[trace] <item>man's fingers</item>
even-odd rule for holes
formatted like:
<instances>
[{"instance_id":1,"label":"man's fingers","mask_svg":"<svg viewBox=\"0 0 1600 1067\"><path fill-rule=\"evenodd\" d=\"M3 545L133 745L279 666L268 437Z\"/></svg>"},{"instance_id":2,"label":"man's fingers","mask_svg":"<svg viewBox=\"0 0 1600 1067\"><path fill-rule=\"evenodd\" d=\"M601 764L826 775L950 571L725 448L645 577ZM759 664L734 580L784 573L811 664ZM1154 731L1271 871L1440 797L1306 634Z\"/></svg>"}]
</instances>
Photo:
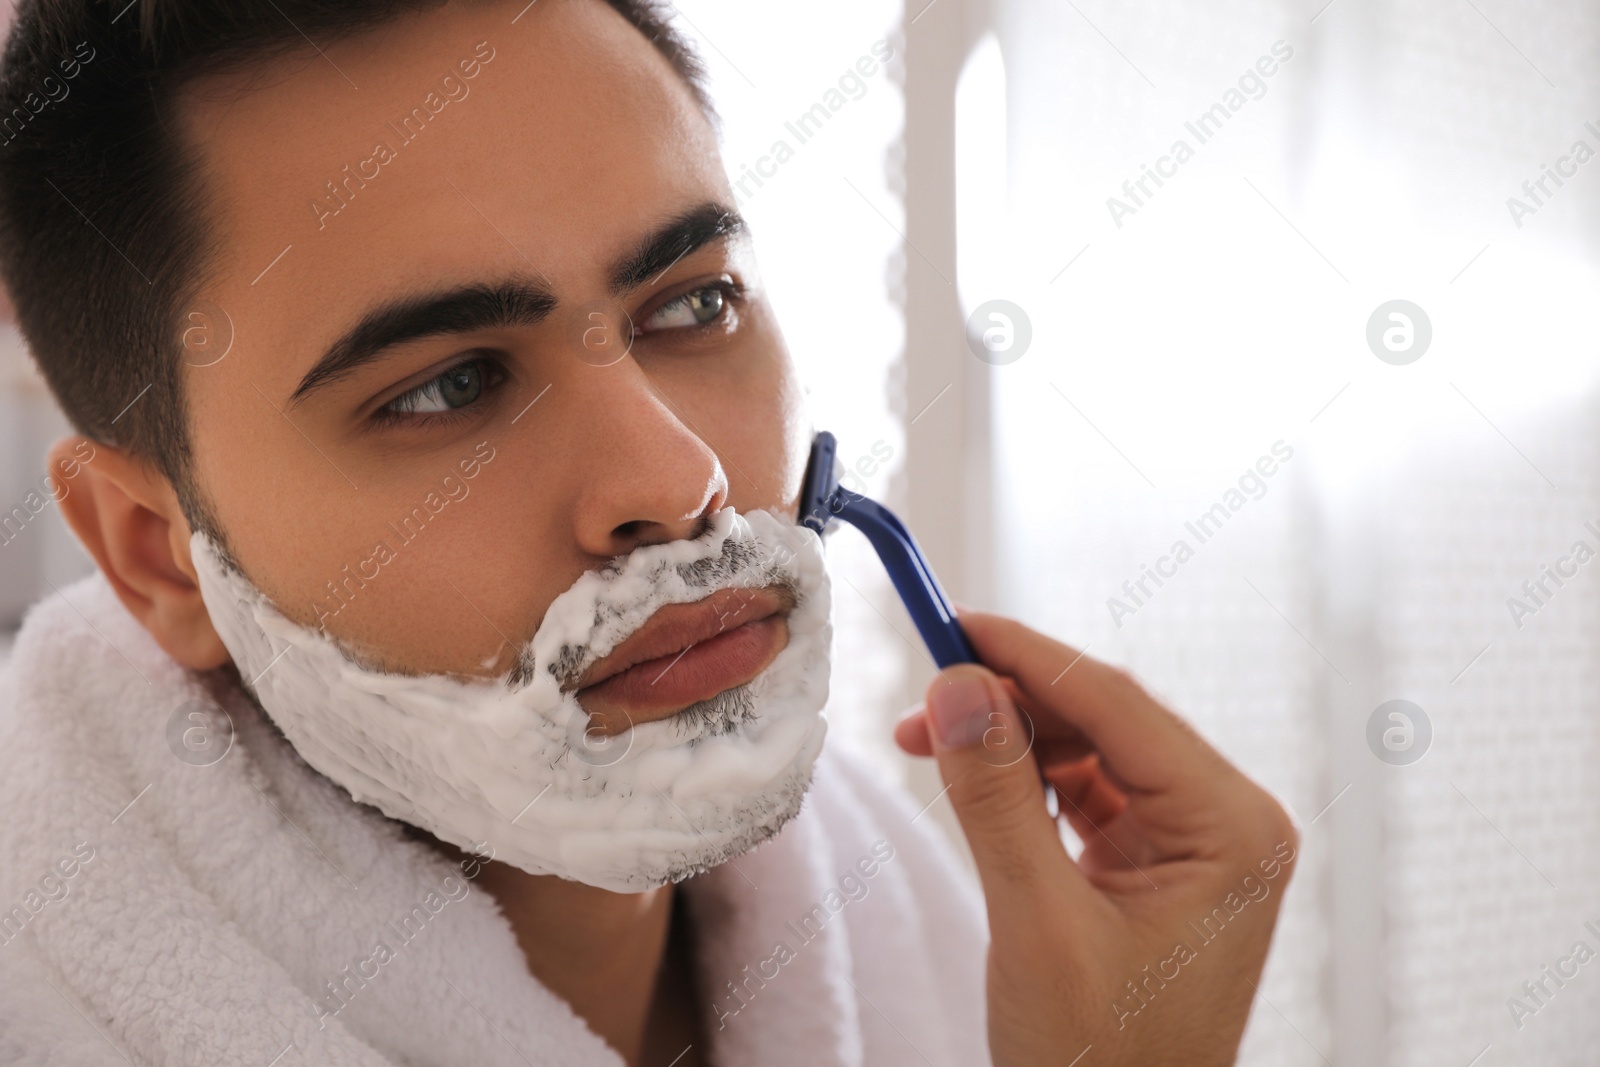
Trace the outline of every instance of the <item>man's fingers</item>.
<instances>
[{"instance_id":1,"label":"man's fingers","mask_svg":"<svg viewBox=\"0 0 1600 1067\"><path fill-rule=\"evenodd\" d=\"M1044 773L1048 782L1056 788L1059 805L1064 814L1080 816L1095 827L1102 827L1119 817L1127 808L1128 798L1109 780L1100 767L1098 757L1092 755L1070 763L1046 767Z\"/></svg>"},{"instance_id":2,"label":"man's fingers","mask_svg":"<svg viewBox=\"0 0 1600 1067\"><path fill-rule=\"evenodd\" d=\"M1037 906L1039 888L1087 884L1065 853L1055 824L1046 810L1038 766L1031 753L1032 734L1026 714L1022 714L990 670L965 663L945 670L927 690L927 720L935 755L952 804L974 856L992 917L1014 915L1022 919Z\"/></svg>"},{"instance_id":3,"label":"man's fingers","mask_svg":"<svg viewBox=\"0 0 1600 1067\"><path fill-rule=\"evenodd\" d=\"M932 740L930 736L925 707L915 707L905 714L896 722L893 733L894 740L908 755L924 757L930 757L934 754Z\"/></svg>"},{"instance_id":4,"label":"man's fingers","mask_svg":"<svg viewBox=\"0 0 1600 1067\"><path fill-rule=\"evenodd\" d=\"M979 612L962 612L959 620L983 663L995 672L1015 680L1027 707L1036 708L1036 720L1053 715L1084 734L1119 780L1138 790L1165 790L1181 782L1195 785L1216 784L1218 769L1229 769L1228 763L1185 722L1150 696L1131 676L1007 618ZM1048 732L1049 724L1040 722L1041 729Z\"/></svg>"},{"instance_id":5,"label":"man's fingers","mask_svg":"<svg viewBox=\"0 0 1600 1067\"><path fill-rule=\"evenodd\" d=\"M1095 753L1077 754L1067 761L1058 760L1043 767L1044 787L1056 789L1060 814L1069 819L1080 836L1115 820L1128 807L1128 798L1107 775ZM933 740L925 707L917 706L905 713L896 723L893 736L896 742L909 756L927 757L934 756ZM1036 737L1033 755L1038 763L1041 755ZM1005 685L1008 695L1014 691L1015 686Z\"/></svg>"}]
</instances>

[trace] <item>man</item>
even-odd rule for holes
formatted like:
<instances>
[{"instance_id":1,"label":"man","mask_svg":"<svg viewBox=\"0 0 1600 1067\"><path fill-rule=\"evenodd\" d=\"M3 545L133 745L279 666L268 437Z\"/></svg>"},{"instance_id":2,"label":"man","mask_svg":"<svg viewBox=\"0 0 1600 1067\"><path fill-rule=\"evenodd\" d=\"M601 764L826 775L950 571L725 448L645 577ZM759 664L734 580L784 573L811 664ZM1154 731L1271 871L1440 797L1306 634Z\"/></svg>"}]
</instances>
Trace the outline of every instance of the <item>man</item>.
<instances>
[{"instance_id":1,"label":"man","mask_svg":"<svg viewBox=\"0 0 1600 1067\"><path fill-rule=\"evenodd\" d=\"M1 956L0 1048L47 1063L25 1014L52 1005L99 1054L144 1062L964 1063L1225 1063L1237 1049L1297 840L1285 812L1124 675L1009 621L969 611L962 618L985 664L946 671L895 734L907 752L937 758L978 865L987 915L912 807L834 746L819 757L826 660L826 587L816 543L770 516L792 516L811 429L726 180L693 56L655 9L635 0L290 2L24 0L6 50L0 181L4 277L40 367L80 433L51 452L54 494L100 574L36 609L17 642L2 883L14 912ZM1087 849L1073 862L1046 807L1041 774ZM164 698L171 754L144 764ZM209 752L223 709L240 751Z\"/></svg>"}]
</instances>

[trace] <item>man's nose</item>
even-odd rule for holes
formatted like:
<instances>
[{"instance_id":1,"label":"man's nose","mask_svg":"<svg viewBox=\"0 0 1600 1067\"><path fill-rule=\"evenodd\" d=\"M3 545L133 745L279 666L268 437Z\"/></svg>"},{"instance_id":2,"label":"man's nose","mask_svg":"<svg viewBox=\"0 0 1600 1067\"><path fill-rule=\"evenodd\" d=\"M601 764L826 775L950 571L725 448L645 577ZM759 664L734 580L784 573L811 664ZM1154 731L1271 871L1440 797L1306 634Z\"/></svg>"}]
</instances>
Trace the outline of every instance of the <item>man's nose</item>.
<instances>
[{"instance_id":1,"label":"man's nose","mask_svg":"<svg viewBox=\"0 0 1600 1067\"><path fill-rule=\"evenodd\" d=\"M706 516L726 505L729 488L725 472L715 452L684 419L672 401L659 393L642 368L628 358L613 366L583 371L589 396L585 398L583 439L589 443L580 462L582 477L574 519L580 549L598 558L624 554L645 545L695 537L702 531Z\"/></svg>"}]
</instances>

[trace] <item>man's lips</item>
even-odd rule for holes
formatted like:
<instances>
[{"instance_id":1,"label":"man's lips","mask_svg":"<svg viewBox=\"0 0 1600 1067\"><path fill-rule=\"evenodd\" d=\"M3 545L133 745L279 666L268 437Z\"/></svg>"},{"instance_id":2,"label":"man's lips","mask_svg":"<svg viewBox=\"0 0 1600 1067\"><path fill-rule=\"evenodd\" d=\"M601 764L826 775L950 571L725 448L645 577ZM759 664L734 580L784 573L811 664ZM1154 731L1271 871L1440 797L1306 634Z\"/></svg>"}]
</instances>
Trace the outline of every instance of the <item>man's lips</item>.
<instances>
[{"instance_id":1,"label":"man's lips","mask_svg":"<svg viewBox=\"0 0 1600 1067\"><path fill-rule=\"evenodd\" d=\"M776 658L788 641L786 614L795 606L792 593L778 586L753 589L722 589L696 602L663 606L645 624L585 671L573 688L591 720L591 729L606 735L619 733L634 725L665 718L686 707L752 680Z\"/></svg>"}]
</instances>

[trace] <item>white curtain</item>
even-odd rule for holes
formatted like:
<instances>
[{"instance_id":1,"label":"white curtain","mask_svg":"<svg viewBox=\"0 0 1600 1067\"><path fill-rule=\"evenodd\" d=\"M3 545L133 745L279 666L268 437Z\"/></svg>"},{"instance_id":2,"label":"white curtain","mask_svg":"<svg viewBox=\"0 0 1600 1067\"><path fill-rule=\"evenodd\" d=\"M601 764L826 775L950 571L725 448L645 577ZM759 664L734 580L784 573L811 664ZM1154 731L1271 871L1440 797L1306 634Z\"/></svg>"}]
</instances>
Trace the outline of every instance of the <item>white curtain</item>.
<instances>
[{"instance_id":1,"label":"white curtain","mask_svg":"<svg viewBox=\"0 0 1600 1067\"><path fill-rule=\"evenodd\" d=\"M1600 174L1575 143L1600 151L1600 100L1593 70L1600 10L1573 2L1212 2L1000 0L989 19L1004 61L1007 145L1005 234L963 251L962 276L980 279L971 301L1005 297L1029 313L1034 343L1019 361L993 368L999 601L1009 612L1136 670L1301 815L1306 847L1241 1059L1249 1064L1438 1065L1595 1063L1600 970L1568 961L1578 940L1600 952L1600 819L1594 762L1600 739L1595 663L1600 581L1572 560L1575 541L1600 549L1596 500L1595 210ZM1431 748L1412 765L1386 764L1367 743L1368 719L1395 698L1421 706L1432 728ZM1432 342L1414 363L1385 362L1368 343L1368 321L1381 306L1402 298L1424 310ZM1578 574L1518 621L1506 603L1547 564ZM1265 479L1246 474L1280 442L1293 454ZM1579 972L1558 987L1541 968ZM1227 519L1192 527L1220 502ZM1194 554L1172 563L1179 540Z\"/></svg>"}]
</instances>

